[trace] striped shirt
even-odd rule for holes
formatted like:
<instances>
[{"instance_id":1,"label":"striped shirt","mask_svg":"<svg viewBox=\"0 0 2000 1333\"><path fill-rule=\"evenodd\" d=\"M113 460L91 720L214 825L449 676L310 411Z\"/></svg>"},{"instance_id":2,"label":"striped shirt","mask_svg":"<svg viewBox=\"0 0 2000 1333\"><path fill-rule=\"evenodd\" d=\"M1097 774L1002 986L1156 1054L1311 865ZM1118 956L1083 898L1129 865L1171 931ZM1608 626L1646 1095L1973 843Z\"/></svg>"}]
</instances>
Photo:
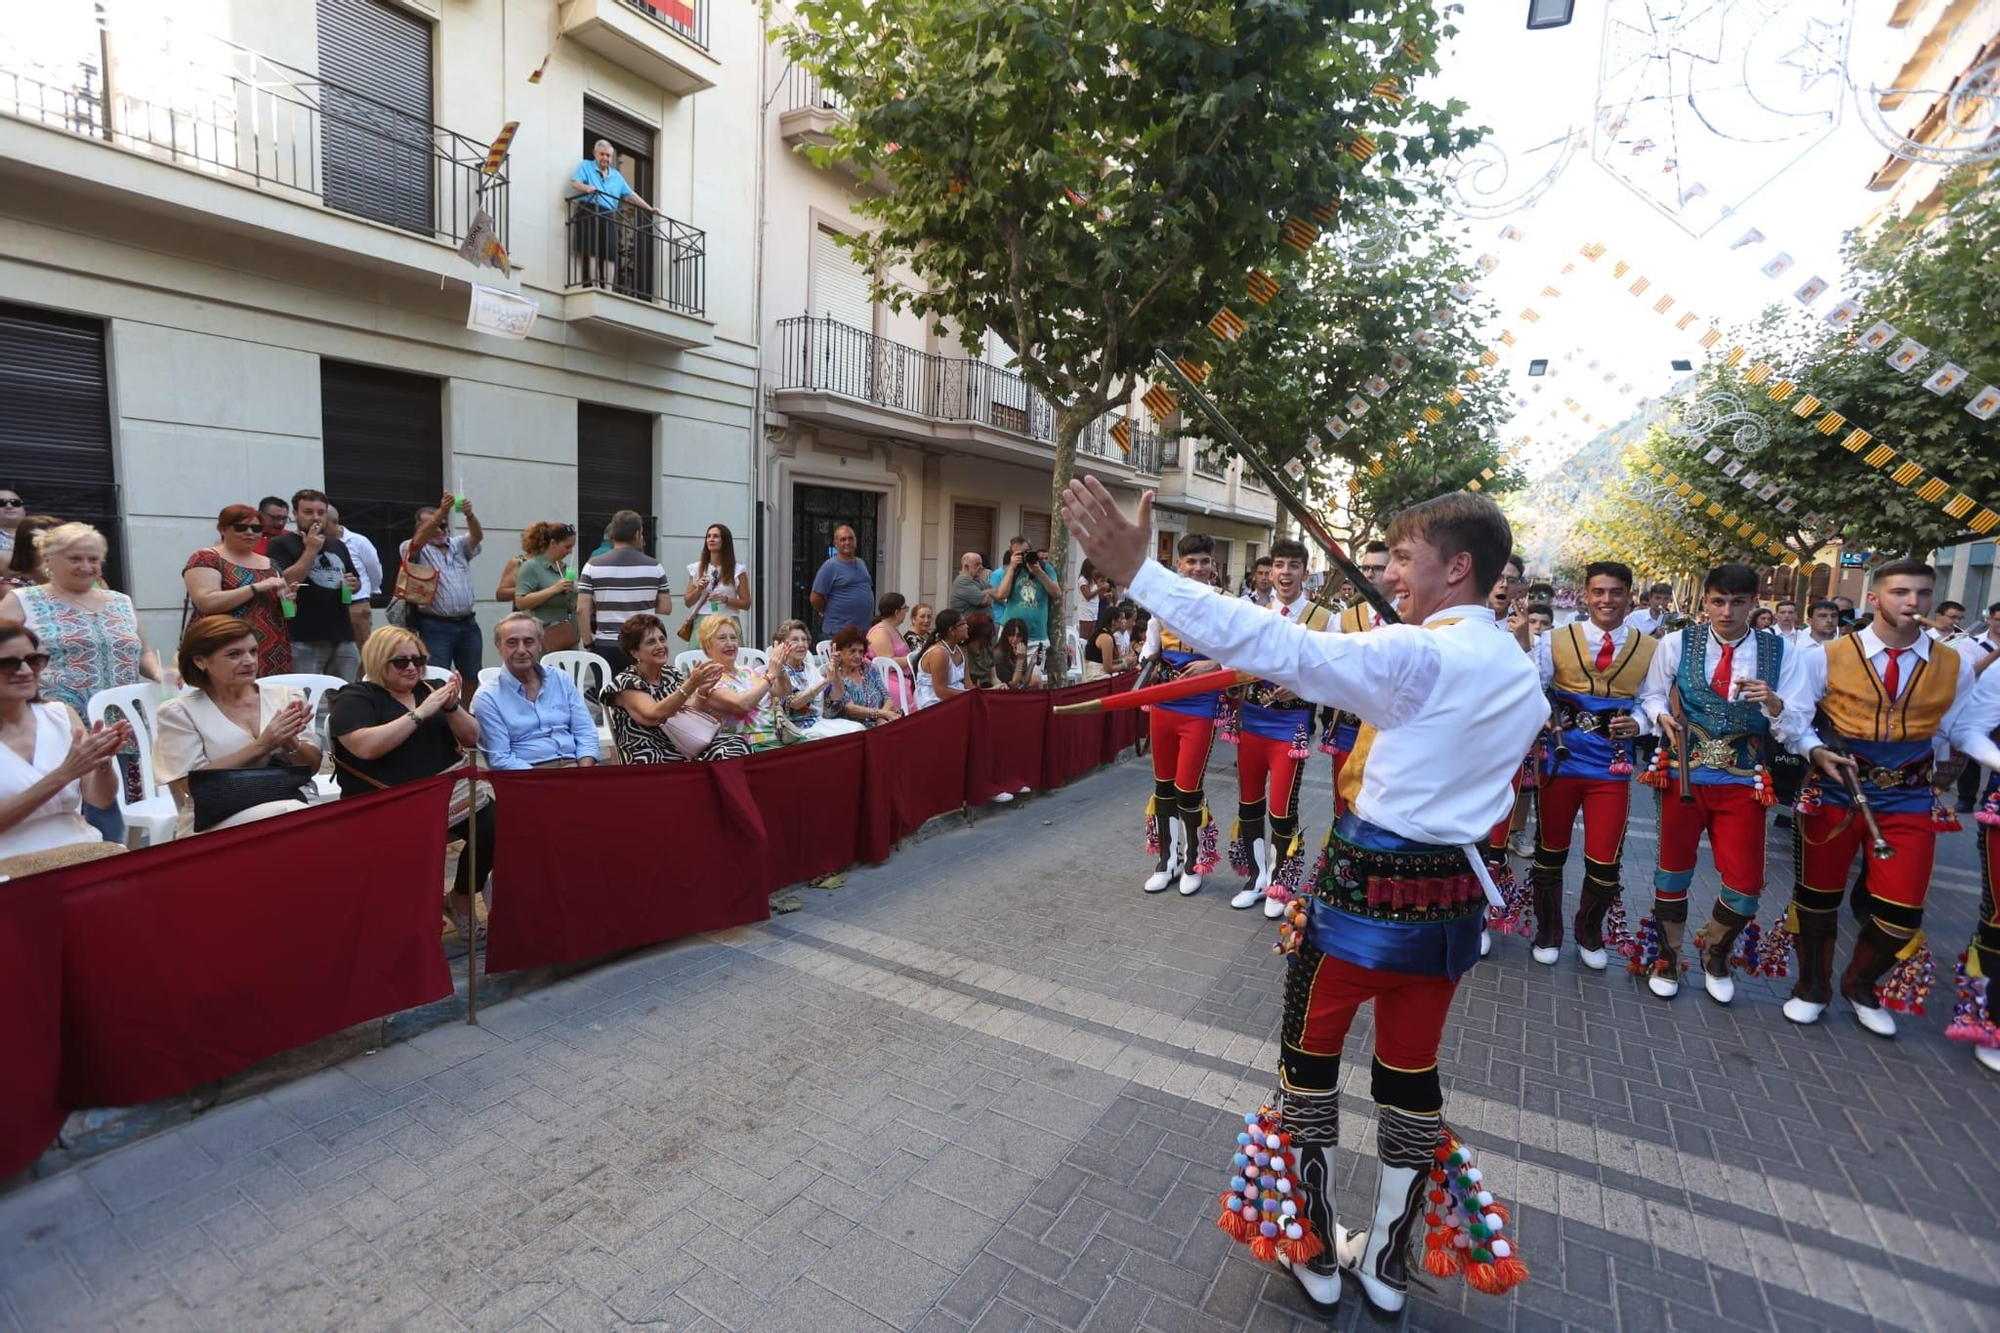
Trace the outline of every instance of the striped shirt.
<instances>
[{"instance_id":1,"label":"striped shirt","mask_svg":"<svg viewBox=\"0 0 2000 1333\"><path fill-rule=\"evenodd\" d=\"M615 645L625 621L635 614L655 612L660 595L671 595L664 569L658 561L636 546L614 546L610 551L592 558L582 569L576 585L576 593L592 597L592 642Z\"/></svg>"}]
</instances>

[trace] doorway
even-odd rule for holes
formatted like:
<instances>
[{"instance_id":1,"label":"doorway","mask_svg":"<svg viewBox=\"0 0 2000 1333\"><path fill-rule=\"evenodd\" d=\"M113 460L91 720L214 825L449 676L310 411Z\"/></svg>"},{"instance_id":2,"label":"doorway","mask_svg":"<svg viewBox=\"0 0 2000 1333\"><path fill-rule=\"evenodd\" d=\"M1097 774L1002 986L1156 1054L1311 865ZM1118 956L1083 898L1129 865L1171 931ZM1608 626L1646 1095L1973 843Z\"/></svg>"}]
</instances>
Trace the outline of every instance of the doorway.
<instances>
[{"instance_id":1,"label":"doorway","mask_svg":"<svg viewBox=\"0 0 2000 1333\"><path fill-rule=\"evenodd\" d=\"M879 595L883 588L883 555L879 527L881 493L795 482L792 503L790 615L812 625L817 639L819 621L808 598L818 569L832 553L834 529L844 524L854 528L857 540L856 553L866 563Z\"/></svg>"}]
</instances>

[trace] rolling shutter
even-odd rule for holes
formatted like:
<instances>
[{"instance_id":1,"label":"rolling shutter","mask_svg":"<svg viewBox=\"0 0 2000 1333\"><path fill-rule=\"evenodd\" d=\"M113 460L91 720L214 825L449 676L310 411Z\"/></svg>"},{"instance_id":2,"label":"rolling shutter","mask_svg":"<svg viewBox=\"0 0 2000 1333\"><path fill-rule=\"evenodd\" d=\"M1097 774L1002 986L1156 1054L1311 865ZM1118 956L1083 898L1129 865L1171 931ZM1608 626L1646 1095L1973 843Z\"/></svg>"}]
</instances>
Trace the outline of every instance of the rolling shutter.
<instances>
[{"instance_id":1,"label":"rolling shutter","mask_svg":"<svg viewBox=\"0 0 2000 1333\"><path fill-rule=\"evenodd\" d=\"M654 132L651 127L592 101L586 100L583 105L583 125L586 136L586 149L599 138L612 142L615 155L639 158L650 162L653 154ZM650 182L632 180L633 187L644 194Z\"/></svg>"},{"instance_id":2,"label":"rolling shutter","mask_svg":"<svg viewBox=\"0 0 2000 1333\"><path fill-rule=\"evenodd\" d=\"M1025 537L1032 549L1045 550L1049 547L1052 531L1050 512L1023 508L1021 516L1021 536Z\"/></svg>"},{"instance_id":3,"label":"rolling shutter","mask_svg":"<svg viewBox=\"0 0 2000 1333\"><path fill-rule=\"evenodd\" d=\"M654 491L653 415L582 402L578 403L578 435L577 510L581 552L587 556L600 542L613 513L629 508L644 516L651 515ZM651 550L653 523L648 519L646 541Z\"/></svg>"},{"instance_id":4,"label":"rolling shutter","mask_svg":"<svg viewBox=\"0 0 2000 1333\"><path fill-rule=\"evenodd\" d=\"M102 321L0 303L0 461L0 479L17 488L31 513L48 513L91 524L106 536L108 583L124 588L121 530L109 410Z\"/></svg>"},{"instance_id":5,"label":"rolling shutter","mask_svg":"<svg viewBox=\"0 0 2000 1333\"><path fill-rule=\"evenodd\" d=\"M864 334L873 333L873 302L871 298L869 276L838 241L831 229L820 227L815 230L813 253L813 315L830 318Z\"/></svg>"},{"instance_id":6,"label":"rolling shutter","mask_svg":"<svg viewBox=\"0 0 2000 1333\"><path fill-rule=\"evenodd\" d=\"M990 507L954 503L953 514L953 540L950 554L953 570L957 570L957 559L967 552L978 552L989 567L993 566L997 555L994 549L995 511Z\"/></svg>"},{"instance_id":7,"label":"rolling shutter","mask_svg":"<svg viewBox=\"0 0 2000 1333\"><path fill-rule=\"evenodd\" d=\"M393 586L398 546L413 534L417 507L436 503L445 487L440 380L344 362L321 361L323 463L325 487L346 526L358 530L374 543L383 561L386 581Z\"/></svg>"},{"instance_id":8,"label":"rolling shutter","mask_svg":"<svg viewBox=\"0 0 2000 1333\"><path fill-rule=\"evenodd\" d=\"M432 144L431 27L423 20L375 0L317 0L319 72L322 78L323 196L328 206L426 235L434 233L432 198L433 148Z\"/></svg>"}]
</instances>

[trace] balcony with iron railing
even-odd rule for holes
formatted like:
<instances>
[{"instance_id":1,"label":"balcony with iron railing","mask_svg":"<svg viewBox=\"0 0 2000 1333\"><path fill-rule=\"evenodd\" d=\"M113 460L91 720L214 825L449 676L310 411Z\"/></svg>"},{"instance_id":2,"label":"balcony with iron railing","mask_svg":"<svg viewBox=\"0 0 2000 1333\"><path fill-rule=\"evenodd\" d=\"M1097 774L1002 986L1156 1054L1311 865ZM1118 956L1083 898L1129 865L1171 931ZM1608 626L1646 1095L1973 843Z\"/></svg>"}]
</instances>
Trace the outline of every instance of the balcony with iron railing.
<instances>
[{"instance_id":1,"label":"balcony with iron railing","mask_svg":"<svg viewBox=\"0 0 2000 1333\"><path fill-rule=\"evenodd\" d=\"M572 200L567 221L566 317L570 322L587 328L592 323L681 348L712 344L714 327L705 317L706 232L660 214L643 214L633 207L599 209L585 198Z\"/></svg>"},{"instance_id":2,"label":"balcony with iron railing","mask_svg":"<svg viewBox=\"0 0 2000 1333\"><path fill-rule=\"evenodd\" d=\"M786 68L783 102L778 119L780 138L795 150L832 145L837 127L848 117L845 101L806 69L794 64ZM832 168L864 188L886 193L892 188L885 175L868 170L864 165L843 159L833 163Z\"/></svg>"},{"instance_id":3,"label":"balcony with iron railing","mask_svg":"<svg viewBox=\"0 0 2000 1333\"><path fill-rule=\"evenodd\" d=\"M984 361L925 352L824 317L797 317L779 321L770 367L773 404L794 417L860 433L889 433L953 444L972 452L1019 461L1049 453L1056 438L1056 409L1019 374ZM1077 441L1078 465L1110 473L1157 475L1159 440L1155 433L1132 426L1127 447L1121 449L1111 433L1120 418L1109 414L1089 423Z\"/></svg>"},{"instance_id":4,"label":"balcony with iron railing","mask_svg":"<svg viewBox=\"0 0 2000 1333\"><path fill-rule=\"evenodd\" d=\"M716 0L568 0L558 8L561 35L611 62L681 97L715 87L722 66L709 50L710 11Z\"/></svg>"},{"instance_id":5,"label":"balcony with iron railing","mask_svg":"<svg viewBox=\"0 0 2000 1333\"><path fill-rule=\"evenodd\" d=\"M0 153L12 166L62 178L62 188L116 196L127 212L195 212L234 230L251 228L290 243L330 243L338 250L366 249L380 260L384 247L355 233L330 231L283 204L348 215L452 246L467 240L480 218L504 246L508 223L508 164L485 171L489 145L225 40L159 20L120 27L53 28L33 41L0 37ZM122 157L81 164L35 133L50 130L119 149ZM234 188L215 192L216 183L246 188L270 200L251 202ZM425 253L416 264L435 272L440 258ZM172 179L157 175L154 163L179 169Z\"/></svg>"}]
</instances>

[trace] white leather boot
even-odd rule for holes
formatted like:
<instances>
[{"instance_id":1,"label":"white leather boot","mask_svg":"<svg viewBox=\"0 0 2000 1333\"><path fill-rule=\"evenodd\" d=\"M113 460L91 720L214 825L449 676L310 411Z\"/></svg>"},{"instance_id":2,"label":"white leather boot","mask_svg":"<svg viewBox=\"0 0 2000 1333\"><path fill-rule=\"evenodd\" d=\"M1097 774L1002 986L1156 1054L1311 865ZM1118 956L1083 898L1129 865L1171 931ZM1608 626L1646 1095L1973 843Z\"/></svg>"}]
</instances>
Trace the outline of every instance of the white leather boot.
<instances>
[{"instance_id":1,"label":"white leather boot","mask_svg":"<svg viewBox=\"0 0 2000 1333\"><path fill-rule=\"evenodd\" d=\"M1273 875L1273 853L1270 842L1262 837L1252 843L1251 852L1257 869L1254 880L1232 897L1231 906L1236 909L1248 909L1264 899Z\"/></svg>"},{"instance_id":2,"label":"white leather boot","mask_svg":"<svg viewBox=\"0 0 2000 1333\"><path fill-rule=\"evenodd\" d=\"M1160 858L1156 870L1144 883L1144 891L1150 894L1164 891L1175 878L1182 860L1185 837L1183 823L1176 814L1162 820Z\"/></svg>"}]
</instances>

